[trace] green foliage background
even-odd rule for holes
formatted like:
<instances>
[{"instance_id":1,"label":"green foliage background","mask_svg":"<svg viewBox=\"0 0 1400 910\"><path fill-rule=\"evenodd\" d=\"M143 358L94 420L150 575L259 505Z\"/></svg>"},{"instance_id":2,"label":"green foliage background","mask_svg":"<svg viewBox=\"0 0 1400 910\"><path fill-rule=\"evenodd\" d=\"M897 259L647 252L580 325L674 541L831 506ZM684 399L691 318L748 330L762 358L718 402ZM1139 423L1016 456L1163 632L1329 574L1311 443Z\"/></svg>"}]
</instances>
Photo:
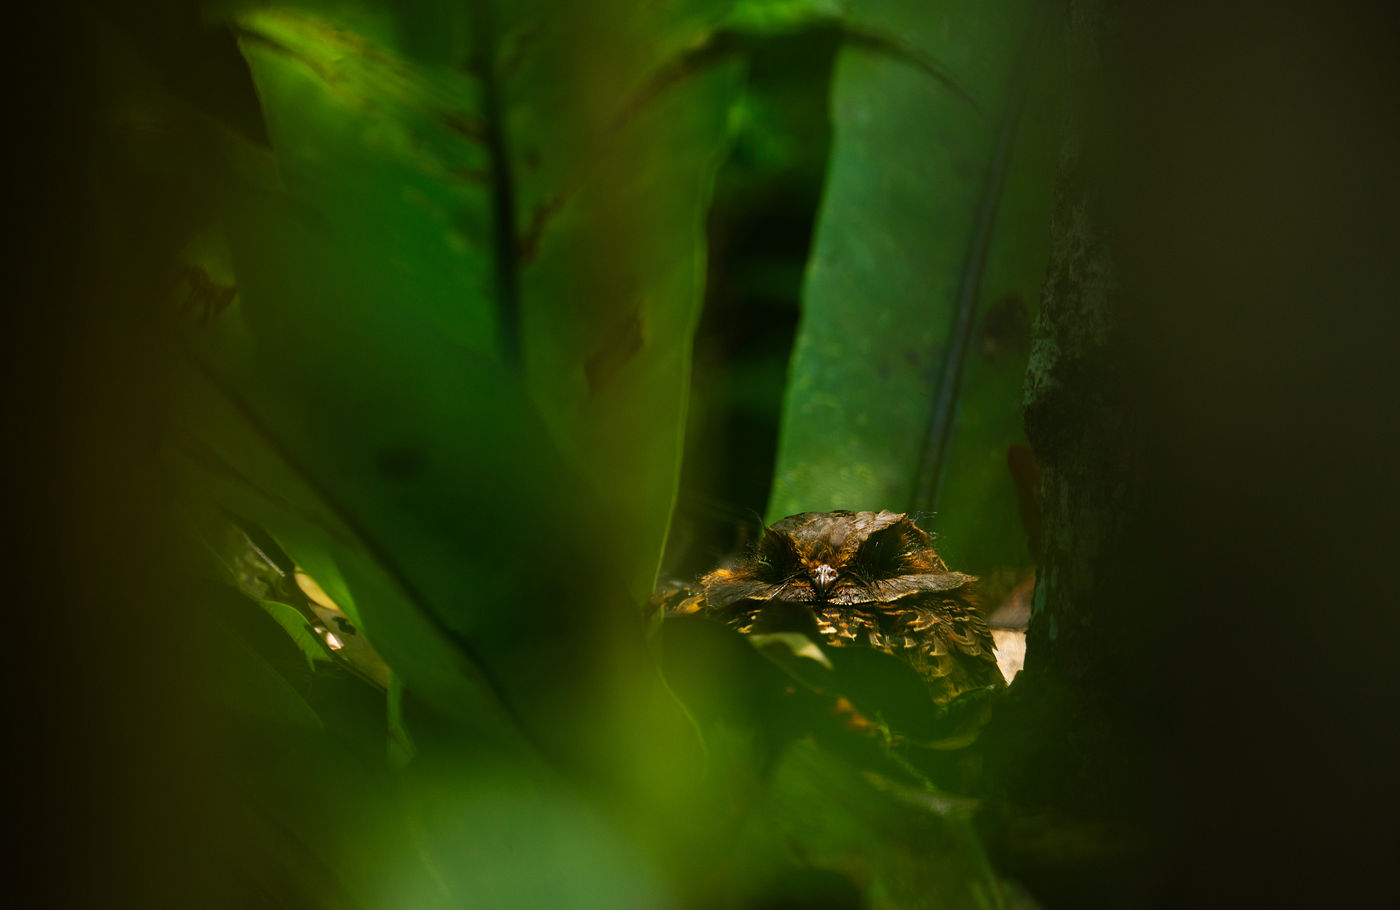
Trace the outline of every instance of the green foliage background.
<instances>
[{"instance_id":1,"label":"green foliage background","mask_svg":"<svg viewBox=\"0 0 1400 910\"><path fill-rule=\"evenodd\" d=\"M5 327L7 769L11 905L83 907L826 906L1023 906L1011 874L1045 906L1392 905L1396 616L1393 608L1395 397L1397 156L1393 4L1071 2L1050 7L1041 47L1052 62L1064 20L1068 141L1058 150L1050 277L1039 298L1027 419L1044 479L1042 569L1028 663L971 752L986 758L985 851L961 801L876 750L859 751L792 697L798 654L779 665L734 634L677 648L683 618L649 638L635 601L660 555L663 581L688 578L738 551L771 504L776 465L846 467L827 450L868 458L861 474L917 491L894 464L938 455L933 502L915 506L954 566L996 581L1026 570L985 568L1020 547L1020 528L977 542L1002 509L953 509L957 484L1002 476L955 428L1013 419L967 398L1023 336L1008 301L1020 279L992 264L1036 218L1014 216L1028 137L1059 77L1030 78L980 273L953 223L988 224L953 205L920 213L919 189L985 199L986 161L937 177L922 100L970 129L937 148L988 148L1018 76L1017 4L643 2L585 10L475 5L110 0L8 8ZM966 341L958 409L937 409L947 355L917 393L913 368L879 372L876 316L918 311L885 296L922 283L941 289L927 324L884 337ZM652 386L688 411L645 414L636 371L665 372L656 328L696 305L688 391ZM675 90L689 139L653 123L584 176L575 169L606 122L641 124ZM614 396L611 432L640 431L654 449L619 448L616 493L588 403ZM353 616L327 617L280 568L300 560ZM529 228L563 168L580 188L539 224L587 224L601 233ZM576 281L570 332L542 339L537 322ZM788 368L812 364L807 388L860 403L799 402ZM836 320L847 359L804 341ZM596 293L625 279L645 282L651 303ZM535 159L517 140L547 136L567 146ZM629 172L652 182L617 208ZM976 297L970 331L947 307ZM665 259L704 286L688 297ZM497 73L492 91L476 78L484 57ZM850 439L859 413L883 425ZM312 623L345 634L340 652ZM949 101L971 96L981 121Z\"/></svg>"},{"instance_id":2,"label":"green foliage background","mask_svg":"<svg viewBox=\"0 0 1400 910\"><path fill-rule=\"evenodd\" d=\"M923 511L953 565L975 572L1029 567L1005 453L1021 440L1019 390L1045 255L1056 106L1056 11L1047 3L781 2L535 3L201 3L147 16L96 13L83 20L101 54L111 155L99 164L110 255L151 266L148 300L174 348L160 457L190 579L186 598L213 640L202 676L227 731L215 775L238 796L225 844L242 894L280 906L705 906L817 893L827 879L871 906L1004 906L1005 896L962 811L913 786L878 786L845 760L805 744L778 754L761 776L744 769L745 732L700 726L662 680L640 615L673 530L668 567L697 567L736 545L735 516L844 508ZM253 601L226 544L234 526L256 527L319 583L387 662L393 681L384 695L330 667L280 600ZM127 235L133 211L157 209L155 237Z\"/></svg>"}]
</instances>

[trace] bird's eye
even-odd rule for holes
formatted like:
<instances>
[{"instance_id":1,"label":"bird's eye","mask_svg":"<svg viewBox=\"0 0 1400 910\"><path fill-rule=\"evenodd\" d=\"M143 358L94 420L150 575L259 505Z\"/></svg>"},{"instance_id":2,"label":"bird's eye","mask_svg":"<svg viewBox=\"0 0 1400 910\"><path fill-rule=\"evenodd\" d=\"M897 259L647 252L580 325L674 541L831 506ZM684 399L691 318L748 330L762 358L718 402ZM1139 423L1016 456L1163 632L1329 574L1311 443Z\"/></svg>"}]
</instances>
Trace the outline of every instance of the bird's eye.
<instances>
[{"instance_id":1,"label":"bird's eye","mask_svg":"<svg viewBox=\"0 0 1400 910\"><path fill-rule=\"evenodd\" d=\"M872 534L861 546L857 554L856 561L866 575L873 578L887 577L900 574L904 568L905 560L912 548L910 538L901 525L895 525Z\"/></svg>"},{"instance_id":2,"label":"bird's eye","mask_svg":"<svg viewBox=\"0 0 1400 910\"><path fill-rule=\"evenodd\" d=\"M774 579L784 578L795 573L799 567L800 561L794 543L789 536L778 532L768 531L761 538L756 555L756 562L766 575Z\"/></svg>"}]
</instances>

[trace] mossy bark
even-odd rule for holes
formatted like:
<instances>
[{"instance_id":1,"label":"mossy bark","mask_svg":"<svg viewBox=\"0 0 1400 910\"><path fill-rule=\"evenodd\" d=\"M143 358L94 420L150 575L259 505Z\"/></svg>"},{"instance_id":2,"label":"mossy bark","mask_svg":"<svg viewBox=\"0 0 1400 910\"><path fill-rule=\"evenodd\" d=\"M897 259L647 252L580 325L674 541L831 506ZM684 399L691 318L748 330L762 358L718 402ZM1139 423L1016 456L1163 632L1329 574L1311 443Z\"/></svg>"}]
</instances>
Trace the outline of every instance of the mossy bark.
<instances>
[{"instance_id":1,"label":"mossy bark","mask_svg":"<svg viewBox=\"0 0 1400 910\"><path fill-rule=\"evenodd\" d=\"M1043 542L1025 665L982 740L988 773L987 826L999 865L1047 906L1221 906L1367 903L1377 885L1392 815L1376 808L1396 787L1369 770L1394 767L1393 703L1397 611L1375 608L1389 581L1399 491L1392 470L1373 471L1375 456L1398 448L1393 410L1393 339L1397 337L1394 167L1400 132L1375 116L1398 71L1385 39L1395 24L1375 9L1354 5L1184 3L1163 7L1070 0L1069 68L1074 77L1052 234L1054 243L1026 385L1026 428L1042 473Z\"/></svg>"},{"instance_id":2,"label":"mossy bark","mask_svg":"<svg viewBox=\"0 0 1400 910\"><path fill-rule=\"evenodd\" d=\"M1141 761L1127 761L1115 716L1124 708L1116 699L1125 631L1117 620L1135 607L1117 588L1118 546L1137 496L1140 479L1131 397L1124 382L1121 309L1128 303L1105 210L1105 149L1098 141L1106 134L1102 43L1113 30L1114 13L1098 0L1070 3L1066 47L1070 89L1066 99L1050 260L1034 334L1024 393L1026 429L1041 473L1041 541L1037 585L1027 643L1027 662L984 739L992 790L989 832L1004 869L1025 881L1042 901L1080 905L1133 903L1142 878L1138 870L1148 850L1143 832L1133 824L1139 813L1122 800Z\"/></svg>"}]
</instances>

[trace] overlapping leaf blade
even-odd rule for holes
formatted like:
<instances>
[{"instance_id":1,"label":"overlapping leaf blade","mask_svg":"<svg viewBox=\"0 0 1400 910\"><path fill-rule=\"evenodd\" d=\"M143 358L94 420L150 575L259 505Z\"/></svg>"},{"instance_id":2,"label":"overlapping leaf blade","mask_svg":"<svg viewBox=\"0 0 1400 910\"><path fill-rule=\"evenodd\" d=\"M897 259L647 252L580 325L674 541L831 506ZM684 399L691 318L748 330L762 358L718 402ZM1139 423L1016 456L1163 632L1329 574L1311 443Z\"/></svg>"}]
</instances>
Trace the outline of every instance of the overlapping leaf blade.
<instances>
[{"instance_id":1,"label":"overlapping leaf blade","mask_svg":"<svg viewBox=\"0 0 1400 910\"><path fill-rule=\"evenodd\" d=\"M175 443L200 488L236 514L263 525L359 621L411 690L453 715L480 713L497 695L533 710L544 693L521 694L540 673L586 674L630 636L631 608L651 586L674 491L703 253L699 230L735 73L732 65L690 67L683 61L726 5L656 9L639 17L623 7L568 11L550 4L502 4L486 16L445 4L418 8L248 7L218 14L236 31L259 93L272 147L269 157L229 134L218 138L231 177L216 230L226 235L237 298L194 333L182 436Z\"/></svg>"},{"instance_id":2,"label":"overlapping leaf blade","mask_svg":"<svg viewBox=\"0 0 1400 910\"><path fill-rule=\"evenodd\" d=\"M851 20L876 33L900 36L910 50L939 63L951 81L944 83L897 55L869 46L848 46L842 53L833 87L834 156L804 292L804 314L791 366L769 519L804 510L896 508L940 513L934 522L951 562L977 570L1027 561L1006 460L1008 447L1021 440L1019 389L1047 246L1051 155L1053 22L1037 0L996 4L871 2L850 4Z\"/></svg>"}]
</instances>

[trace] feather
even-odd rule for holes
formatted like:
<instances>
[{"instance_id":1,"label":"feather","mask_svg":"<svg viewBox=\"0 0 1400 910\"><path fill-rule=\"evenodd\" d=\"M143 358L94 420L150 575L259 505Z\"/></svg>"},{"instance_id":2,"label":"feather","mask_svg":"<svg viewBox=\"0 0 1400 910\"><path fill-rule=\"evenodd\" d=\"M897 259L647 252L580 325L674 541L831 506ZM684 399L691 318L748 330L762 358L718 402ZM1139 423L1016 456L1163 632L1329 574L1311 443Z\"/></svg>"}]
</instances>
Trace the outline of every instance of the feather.
<instances>
[{"instance_id":1,"label":"feather","mask_svg":"<svg viewBox=\"0 0 1400 910\"><path fill-rule=\"evenodd\" d=\"M824 645L868 647L905 661L920 675L934 703L945 704L971 688L1003 685L990 632L973 599L974 576L949 570L932 546L931 537L904 514L887 511L837 512L795 514L767 526L754 555L730 568L719 569L702 577L695 599L681 601L745 633L765 634L801 632Z\"/></svg>"}]
</instances>

